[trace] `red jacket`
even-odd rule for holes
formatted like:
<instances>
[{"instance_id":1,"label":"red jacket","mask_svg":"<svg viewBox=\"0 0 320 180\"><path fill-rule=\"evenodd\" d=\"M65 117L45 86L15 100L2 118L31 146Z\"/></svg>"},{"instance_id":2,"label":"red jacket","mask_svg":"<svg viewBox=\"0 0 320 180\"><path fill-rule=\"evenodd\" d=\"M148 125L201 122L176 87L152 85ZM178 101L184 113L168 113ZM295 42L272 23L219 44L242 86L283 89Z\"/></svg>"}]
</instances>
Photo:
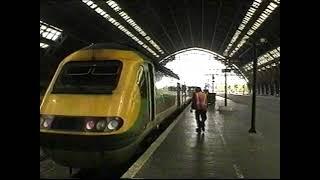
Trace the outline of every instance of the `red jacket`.
<instances>
[{"instance_id":1,"label":"red jacket","mask_svg":"<svg viewBox=\"0 0 320 180\"><path fill-rule=\"evenodd\" d=\"M192 109L201 110L205 110L206 112L207 108L207 95L205 93L201 92L196 92L198 93L193 93L192 102Z\"/></svg>"}]
</instances>

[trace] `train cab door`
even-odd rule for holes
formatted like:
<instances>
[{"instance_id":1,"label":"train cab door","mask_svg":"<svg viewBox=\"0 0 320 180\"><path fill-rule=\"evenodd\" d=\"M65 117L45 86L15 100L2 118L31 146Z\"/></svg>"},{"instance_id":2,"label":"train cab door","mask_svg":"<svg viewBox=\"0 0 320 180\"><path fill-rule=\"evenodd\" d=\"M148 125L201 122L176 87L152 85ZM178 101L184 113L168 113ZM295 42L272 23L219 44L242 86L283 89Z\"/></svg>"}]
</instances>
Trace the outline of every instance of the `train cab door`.
<instances>
[{"instance_id":1,"label":"train cab door","mask_svg":"<svg viewBox=\"0 0 320 180\"><path fill-rule=\"evenodd\" d=\"M155 91L154 86L154 69L152 64L150 63L146 63L147 68L144 69L148 69L147 73L146 73L148 81L148 95L149 105L150 119L152 122L155 118L155 104L154 95Z\"/></svg>"},{"instance_id":2,"label":"train cab door","mask_svg":"<svg viewBox=\"0 0 320 180\"><path fill-rule=\"evenodd\" d=\"M149 85L148 70L146 66L145 65L141 65L143 66L140 66L139 78L139 82L138 82L140 90L141 97L143 109L143 116L142 114L144 120L148 121L151 119L150 116L150 108L149 101L150 103L149 94Z\"/></svg>"}]
</instances>

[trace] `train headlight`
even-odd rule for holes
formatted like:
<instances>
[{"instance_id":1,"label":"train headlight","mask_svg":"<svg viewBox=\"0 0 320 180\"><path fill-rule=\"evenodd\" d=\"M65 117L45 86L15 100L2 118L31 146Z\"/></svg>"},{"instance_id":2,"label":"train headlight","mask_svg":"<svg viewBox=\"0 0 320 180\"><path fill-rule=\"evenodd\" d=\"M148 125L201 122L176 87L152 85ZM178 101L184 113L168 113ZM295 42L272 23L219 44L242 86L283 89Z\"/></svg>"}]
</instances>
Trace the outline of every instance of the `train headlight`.
<instances>
[{"instance_id":1,"label":"train headlight","mask_svg":"<svg viewBox=\"0 0 320 180\"><path fill-rule=\"evenodd\" d=\"M105 120L101 120L97 122L99 123L96 124L96 128L98 131L102 131L106 128L107 122Z\"/></svg>"},{"instance_id":2,"label":"train headlight","mask_svg":"<svg viewBox=\"0 0 320 180\"><path fill-rule=\"evenodd\" d=\"M119 124L120 123L116 120L112 120L108 123L108 127L107 125L108 129L113 130L117 128Z\"/></svg>"},{"instance_id":3,"label":"train headlight","mask_svg":"<svg viewBox=\"0 0 320 180\"><path fill-rule=\"evenodd\" d=\"M120 129L121 125L122 127L123 121L121 118L117 117L112 117L114 118L110 118L108 119L107 128L106 126L105 131L114 131Z\"/></svg>"},{"instance_id":4,"label":"train headlight","mask_svg":"<svg viewBox=\"0 0 320 180\"><path fill-rule=\"evenodd\" d=\"M95 126L95 122L92 120L88 121L86 123L86 129L88 130L92 130L94 127Z\"/></svg>"},{"instance_id":5,"label":"train headlight","mask_svg":"<svg viewBox=\"0 0 320 180\"><path fill-rule=\"evenodd\" d=\"M40 118L40 128L50 128L51 125L54 119L54 116L50 115L41 115Z\"/></svg>"}]
</instances>

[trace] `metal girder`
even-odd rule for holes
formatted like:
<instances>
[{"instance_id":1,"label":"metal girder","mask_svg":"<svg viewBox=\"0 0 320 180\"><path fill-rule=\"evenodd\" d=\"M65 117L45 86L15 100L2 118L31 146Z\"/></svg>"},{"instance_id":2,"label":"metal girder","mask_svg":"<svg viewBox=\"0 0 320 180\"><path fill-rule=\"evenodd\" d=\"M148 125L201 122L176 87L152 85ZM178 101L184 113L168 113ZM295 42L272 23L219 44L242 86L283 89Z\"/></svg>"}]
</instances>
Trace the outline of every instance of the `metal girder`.
<instances>
[{"instance_id":1,"label":"metal girder","mask_svg":"<svg viewBox=\"0 0 320 180\"><path fill-rule=\"evenodd\" d=\"M50 46L55 46L56 48L57 44L56 42L45 38L41 36L40 37L40 42L43 43L48 44Z\"/></svg>"},{"instance_id":2,"label":"metal girder","mask_svg":"<svg viewBox=\"0 0 320 180\"><path fill-rule=\"evenodd\" d=\"M53 55L59 46L61 46L61 45L67 37L67 35L63 33L62 33L60 37L59 37L55 43L55 44L54 46L50 46L47 48L45 53L44 56L51 55Z\"/></svg>"}]
</instances>

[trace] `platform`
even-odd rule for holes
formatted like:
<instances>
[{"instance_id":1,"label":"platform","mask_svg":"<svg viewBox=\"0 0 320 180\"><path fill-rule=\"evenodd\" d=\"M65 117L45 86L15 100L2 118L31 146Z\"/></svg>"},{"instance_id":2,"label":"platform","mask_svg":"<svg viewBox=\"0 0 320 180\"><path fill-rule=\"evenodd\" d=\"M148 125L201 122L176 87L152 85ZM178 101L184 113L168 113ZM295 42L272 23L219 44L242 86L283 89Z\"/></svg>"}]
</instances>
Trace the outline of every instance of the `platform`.
<instances>
[{"instance_id":1,"label":"platform","mask_svg":"<svg viewBox=\"0 0 320 180\"><path fill-rule=\"evenodd\" d=\"M275 105L273 100L273 105L267 109L257 107L256 112L256 126L257 134L249 134L251 115L251 107L245 103L238 103L228 100L228 106L232 107L234 111L225 113L217 111L216 108L224 104L224 98L217 96L215 107L210 107L206 124L206 132L199 134L195 131L196 127L196 123L194 119L194 114L189 112L190 108L189 106L150 147L129 169L121 178L151 179L174 178L257 178L280 178L280 101ZM268 103L269 101L261 101L261 103ZM268 104L263 105L268 107Z\"/></svg>"}]
</instances>

